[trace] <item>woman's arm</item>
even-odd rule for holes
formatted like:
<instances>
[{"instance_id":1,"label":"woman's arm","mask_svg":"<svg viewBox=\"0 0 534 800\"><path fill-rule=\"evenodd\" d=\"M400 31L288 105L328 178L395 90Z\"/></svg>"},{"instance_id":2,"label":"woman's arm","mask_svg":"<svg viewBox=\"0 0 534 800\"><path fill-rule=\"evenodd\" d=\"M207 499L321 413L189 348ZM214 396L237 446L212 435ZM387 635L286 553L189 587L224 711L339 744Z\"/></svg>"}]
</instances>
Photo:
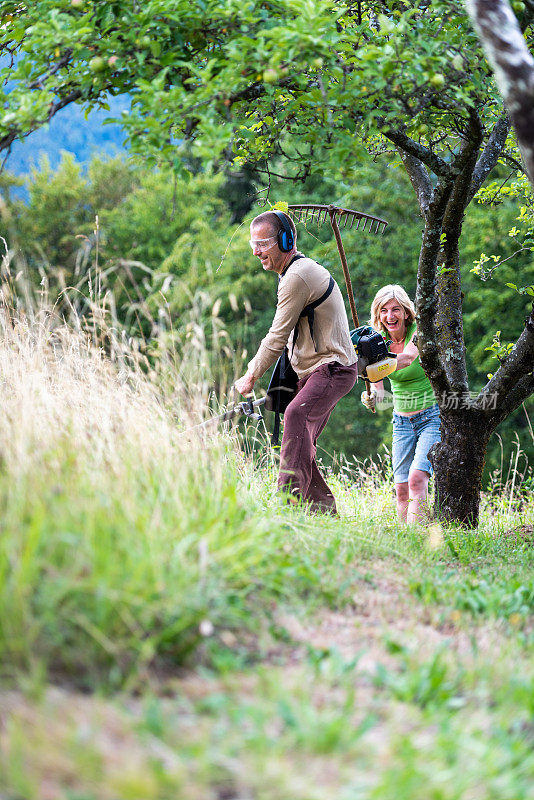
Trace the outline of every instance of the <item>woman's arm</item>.
<instances>
[{"instance_id":1,"label":"woman's arm","mask_svg":"<svg viewBox=\"0 0 534 800\"><path fill-rule=\"evenodd\" d=\"M397 354L397 362L396 371L404 368L409 366L419 355L417 347L414 341L415 337L415 332L414 335L410 341L405 347L402 353Z\"/></svg>"},{"instance_id":2,"label":"woman's arm","mask_svg":"<svg viewBox=\"0 0 534 800\"><path fill-rule=\"evenodd\" d=\"M372 384L372 390L375 395L378 402L382 400L384 396L384 384L382 380Z\"/></svg>"}]
</instances>

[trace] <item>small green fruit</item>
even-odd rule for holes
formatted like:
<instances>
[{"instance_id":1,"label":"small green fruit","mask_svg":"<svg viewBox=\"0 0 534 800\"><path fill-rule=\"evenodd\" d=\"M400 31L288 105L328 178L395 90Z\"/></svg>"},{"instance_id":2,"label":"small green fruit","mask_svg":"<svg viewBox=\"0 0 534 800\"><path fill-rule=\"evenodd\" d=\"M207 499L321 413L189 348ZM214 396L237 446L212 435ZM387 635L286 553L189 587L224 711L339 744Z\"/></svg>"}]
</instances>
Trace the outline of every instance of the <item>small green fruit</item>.
<instances>
[{"instance_id":1,"label":"small green fruit","mask_svg":"<svg viewBox=\"0 0 534 800\"><path fill-rule=\"evenodd\" d=\"M103 58L99 56L94 56L89 62L89 67L92 72L102 72L105 68L106 64Z\"/></svg>"},{"instance_id":2,"label":"small green fruit","mask_svg":"<svg viewBox=\"0 0 534 800\"><path fill-rule=\"evenodd\" d=\"M522 13L525 9L525 3L520 1L521 0L514 0L514 2L512 2L512 7L515 13L517 14Z\"/></svg>"},{"instance_id":3,"label":"small green fruit","mask_svg":"<svg viewBox=\"0 0 534 800\"><path fill-rule=\"evenodd\" d=\"M269 68L263 71L263 82L273 84L278 78L278 71L272 68Z\"/></svg>"},{"instance_id":4,"label":"small green fruit","mask_svg":"<svg viewBox=\"0 0 534 800\"><path fill-rule=\"evenodd\" d=\"M440 73L435 73L437 74L432 75L429 82L435 88L443 88L445 84L445 79L444 75Z\"/></svg>"}]
</instances>

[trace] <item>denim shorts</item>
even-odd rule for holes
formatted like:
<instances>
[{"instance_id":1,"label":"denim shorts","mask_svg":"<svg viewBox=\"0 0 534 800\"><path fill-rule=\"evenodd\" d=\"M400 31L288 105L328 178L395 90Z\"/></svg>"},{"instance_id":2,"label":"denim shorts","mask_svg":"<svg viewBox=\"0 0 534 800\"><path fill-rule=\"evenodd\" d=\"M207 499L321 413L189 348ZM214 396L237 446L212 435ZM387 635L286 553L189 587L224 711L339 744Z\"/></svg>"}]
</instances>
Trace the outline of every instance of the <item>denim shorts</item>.
<instances>
[{"instance_id":1,"label":"denim shorts","mask_svg":"<svg viewBox=\"0 0 534 800\"><path fill-rule=\"evenodd\" d=\"M428 453L432 445L441 440L439 407L435 404L430 407L410 416L402 416L393 412L393 432L392 455L394 478L394 483L403 483L408 482L410 470L417 469L432 474L432 466L428 458Z\"/></svg>"}]
</instances>

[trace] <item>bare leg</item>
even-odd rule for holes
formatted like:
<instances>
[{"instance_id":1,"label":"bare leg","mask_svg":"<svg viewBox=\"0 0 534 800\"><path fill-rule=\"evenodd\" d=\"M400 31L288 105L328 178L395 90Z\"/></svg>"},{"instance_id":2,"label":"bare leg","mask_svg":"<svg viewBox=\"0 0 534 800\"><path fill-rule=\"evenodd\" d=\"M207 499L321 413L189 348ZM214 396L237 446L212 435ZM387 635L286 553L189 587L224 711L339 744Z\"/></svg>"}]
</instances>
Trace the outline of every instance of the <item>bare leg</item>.
<instances>
[{"instance_id":1,"label":"bare leg","mask_svg":"<svg viewBox=\"0 0 534 800\"><path fill-rule=\"evenodd\" d=\"M409 485L407 481L402 483L395 483L395 488L397 504L397 515L400 522L407 522L407 514L410 496L409 493Z\"/></svg>"},{"instance_id":2,"label":"bare leg","mask_svg":"<svg viewBox=\"0 0 534 800\"><path fill-rule=\"evenodd\" d=\"M426 510L427 512L426 501L428 491L429 473L414 468L410 473L408 482L409 492L409 503L407 513L407 522L411 524L416 523L423 523Z\"/></svg>"}]
</instances>

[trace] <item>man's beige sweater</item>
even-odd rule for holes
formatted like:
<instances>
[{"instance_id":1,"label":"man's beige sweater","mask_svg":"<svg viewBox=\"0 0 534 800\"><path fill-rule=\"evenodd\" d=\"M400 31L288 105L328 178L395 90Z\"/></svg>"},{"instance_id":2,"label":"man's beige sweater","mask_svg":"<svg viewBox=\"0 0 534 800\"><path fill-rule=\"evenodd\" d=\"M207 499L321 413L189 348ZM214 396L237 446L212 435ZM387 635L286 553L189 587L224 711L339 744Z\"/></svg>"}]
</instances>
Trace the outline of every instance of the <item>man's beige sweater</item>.
<instances>
[{"instance_id":1,"label":"man's beige sweater","mask_svg":"<svg viewBox=\"0 0 534 800\"><path fill-rule=\"evenodd\" d=\"M287 344L291 359L291 363L299 378L305 377L323 364L336 361L346 366L356 363L356 354L350 339L348 320L341 292L336 283L329 297L314 310L314 342L311 337L307 316L298 320L305 306L319 299L329 286L329 274L326 269L307 257L302 257L292 263L280 279L278 285L276 313L269 331L261 343L257 353L248 365L248 370L257 380L276 361ZM293 331L298 322L298 334L296 344L292 353Z\"/></svg>"}]
</instances>

